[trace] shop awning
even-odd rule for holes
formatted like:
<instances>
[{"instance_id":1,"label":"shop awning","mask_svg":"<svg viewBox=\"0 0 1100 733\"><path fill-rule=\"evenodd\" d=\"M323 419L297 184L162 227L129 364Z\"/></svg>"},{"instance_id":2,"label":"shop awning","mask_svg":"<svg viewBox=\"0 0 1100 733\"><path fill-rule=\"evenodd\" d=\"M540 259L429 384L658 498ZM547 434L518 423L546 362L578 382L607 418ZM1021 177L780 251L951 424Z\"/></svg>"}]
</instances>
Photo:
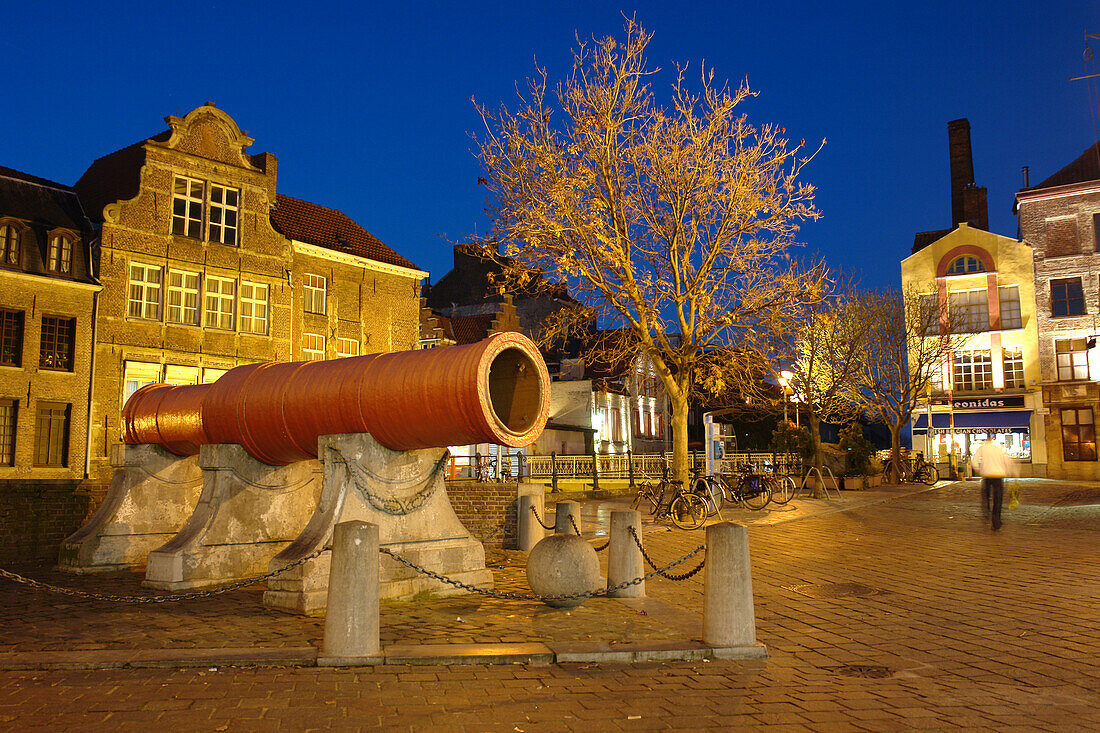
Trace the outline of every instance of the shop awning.
<instances>
[{"instance_id":1,"label":"shop awning","mask_svg":"<svg viewBox=\"0 0 1100 733\"><path fill-rule=\"evenodd\" d=\"M954 413L954 433L1025 433L1029 431L1031 410L1013 410L1015 411L960 412ZM932 413L932 430L933 434L951 432L950 417L949 413ZM912 427L914 433L927 433L927 413L919 413Z\"/></svg>"}]
</instances>

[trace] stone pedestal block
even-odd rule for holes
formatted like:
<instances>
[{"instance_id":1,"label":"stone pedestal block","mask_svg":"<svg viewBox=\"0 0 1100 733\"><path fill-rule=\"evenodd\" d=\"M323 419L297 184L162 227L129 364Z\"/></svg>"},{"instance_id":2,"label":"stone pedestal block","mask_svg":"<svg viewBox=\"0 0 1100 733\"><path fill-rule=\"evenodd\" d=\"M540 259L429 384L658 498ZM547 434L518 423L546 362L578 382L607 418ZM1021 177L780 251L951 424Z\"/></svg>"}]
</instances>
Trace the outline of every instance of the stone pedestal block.
<instances>
[{"instance_id":1,"label":"stone pedestal block","mask_svg":"<svg viewBox=\"0 0 1100 733\"><path fill-rule=\"evenodd\" d=\"M148 554L173 536L186 522L198 500L202 489L202 474L197 457L179 457L153 444L111 446L111 461L114 471L107 495L98 510L82 528L61 543L58 568L75 573L101 572L145 565Z\"/></svg>"},{"instance_id":2,"label":"stone pedestal block","mask_svg":"<svg viewBox=\"0 0 1100 733\"><path fill-rule=\"evenodd\" d=\"M358 520L379 526L379 544L414 563L464 583L492 588L492 576L485 566L483 545L464 528L451 506L444 483L447 452L443 449L392 451L379 444L368 434L322 435L318 442L318 455L323 464L324 484L318 505L301 534L269 563L274 570L307 556L330 543L335 524ZM331 553L325 553L270 580L264 596L265 607L312 615L325 611ZM380 570L380 598L410 597L425 590L443 595L466 592L419 573L388 556L382 556Z\"/></svg>"},{"instance_id":3,"label":"stone pedestal block","mask_svg":"<svg viewBox=\"0 0 1100 733\"><path fill-rule=\"evenodd\" d=\"M207 444L200 447L199 462L203 475L202 492L193 512L179 532L167 542L149 553L145 586L165 590L177 591L227 583L263 574L274 556L287 547L305 526L317 504L322 485L322 470L319 460L302 461L283 466L272 466L254 459L238 444Z\"/></svg>"}]
</instances>

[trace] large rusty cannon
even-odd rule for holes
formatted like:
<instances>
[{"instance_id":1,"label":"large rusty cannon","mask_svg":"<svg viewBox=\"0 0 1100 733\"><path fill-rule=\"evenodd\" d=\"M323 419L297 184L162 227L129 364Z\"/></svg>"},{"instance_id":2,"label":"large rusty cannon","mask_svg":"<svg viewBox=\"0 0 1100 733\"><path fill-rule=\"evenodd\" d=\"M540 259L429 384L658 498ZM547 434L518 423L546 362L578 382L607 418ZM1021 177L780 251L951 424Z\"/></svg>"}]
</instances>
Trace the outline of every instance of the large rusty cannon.
<instances>
[{"instance_id":1,"label":"large rusty cannon","mask_svg":"<svg viewBox=\"0 0 1100 733\"><path fill-rule=\"evenodd\" d=\"M136 391L123 408L124 441L128 444L156 444L179 456L197 455L202 444L237 443L259 461L277 466L317 457L317 437L331 434L370 433L379 444L396 451L487 442L514 447L529 445L541 434L549 413L549 375L535 344L519 333L498 333L476 344L352 357L328 361L271 362L235 367L213 384L177 386L153 384Z\"/></svg>"}]
</instances>

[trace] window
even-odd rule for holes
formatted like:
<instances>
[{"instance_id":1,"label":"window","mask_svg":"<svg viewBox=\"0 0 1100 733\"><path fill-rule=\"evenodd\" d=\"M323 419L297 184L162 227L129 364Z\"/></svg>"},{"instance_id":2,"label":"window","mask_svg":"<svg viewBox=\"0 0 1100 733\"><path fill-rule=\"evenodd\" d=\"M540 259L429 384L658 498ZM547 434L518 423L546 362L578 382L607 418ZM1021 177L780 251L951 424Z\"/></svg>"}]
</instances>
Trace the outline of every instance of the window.
<instances>
[{"instance_id":1,"label":"window","mask_svg":"<svg viewBox=\"0 0 1100 733\"><path fill-rule=\"evenodd\" d=\"M961 332L976 332L987 331L989 327L988 294L986 290L949 292L949 300L951 311L952 321Z\"/></svg>"},{"instance_id":2,"label":"window","mask_svg":"<svg viewBox=\"0 0 1100 733\"><path fill-rule=\"evenodd\" d=\"M124 365L124 376L123 405L139 389L149 384L160 383L161 367L159 363L151 363L131 361L126 361Z\"/></svg>"},{"instance_id":3,"label":"window","mask_svg":"<svg viewBox=\"0 0 1100 733\"><path fill-rule=\"evenodd\" d=\"M18 401L10 399L0 399L0 465L7 466L14 466L14 459L17 420L18 406Z\"/></svg>"},{"instance_id":4,"label":"window","mask_svg":"<svg viewBox=\"0 0 1100 733\"><path fill-rule=\"evenodd\" d=\"M940 310L937 294L923 294L919 296L919 316L920 320L921 334L925 336L936 335L940 334Z\"/></svg>"},{"instance_id":5,"label":"window","mask_svg":"<svg viewBox=\"0 0 1100 733\"><path fill-rule=\"evenodd\" d=\"M23 311L0 310L0 365L20 367L22 357L24 315Z\"/></svg>"},{"instance_id":6,"label":"window","mask_svg":"<svg viewBox=\"0 0 1100 733\"><path fill-rule=\"evenodd\" d=\"M1075 217L1071 216L1046 221L1046 246L1045 253L1048 258L1080 254L1080 246L1078 242L1077 222Z\"/></svg>"},{"instance_id":7,"label":"window","mask_svg":"<svg viewBox=\"0 0 1100 733\"><path fill-rule=\"evenodd\" d=\"M608 414L610 440L614 442L622 442L621 416L620 409L616 407L608 407Z\"/></svg>"},{"instance_id":8,"label":"window","mask_svg":"<svg viewBox=\"0 0 1100 733\"><path fill-rule=\"evenodd\" d=\"M261 334L266 334L268 329L268 286L264 284L242 282L240 286L240 331L244 333Z\"/></svg>"},{"instance_id":9,"label":"window","mask_svg":"<svg viewBox=\"0 0 1100 733\"><path fill-rule=\"evenodd\" d=\"M234 330L235 280L207 276L206 281L205 318L205 326L225 330Z\"/></svg>"},{"instance_id":10,"label":"window","mask_svg":"<svg viewBox=\"0 0 1100 733\"><path fill-rule=\"evenodd\" d=\"M1085 314L1083 291L1080 278L1051 279L1051 316L1073 316Z\"/></svg>"},{"instance_id":11,"label":"window","mask_svg":"<svg viewBox=\"0 0 1100 733\"><path fill-rule=\"evenodd\" d=\"M303 281L303 287L305 287L303 308L309 313L315 313L322 316L327 312L324 309L324 278L319 275L311 275L307 273Z\"/></svg>"},{"instance_id":12,"label":"window","mask_svg":"<svg viewBox=\"0 0 1100 733\"><path fill-rule=\"evenodd\" d=\"M174 365L170 364L165 367L164 383L174 385L193 385L198 383L199 373L199 368L190 366Z\"/></svg>"},{"instance_id":13,"label":"window","mask_svg":"<svg viewBox=\"0 0 1100 733\"><path fill-rule=\"evenodd\" d=\"M965 255L959 257L952 261L947 270L947 275L967 274L981 272L985 272L984 264L977 258L969 255Z\"/></svg>"},{"instance_id":14,"label":"window","mask_svg":"<svg viewBox=\"0 0 1100 733\"><path fill-rule=\"evenodd\" d=\"M34 465L42 467L66 467L70 412L70 405L65 403L39 402L37 408L35 428Z\"/></svg>"},{"instance_id":15,"label":"window","mask_svg":"<svg viewBox=\"0 0 1100 733\"><path fill-rule=\"evenodd\" d=\"M324 315L326 312L326 278L312 274L305 274L303 279L304 295L304 306L304 312Z\"/></svg>"},{"instance_id":16,"label":"window","mask_svg":"<svg viewBox=\"0 0 1100 733\"><path fill-rule=\"evenodd\" d=\"M337 356L343 358L357 356L359 355L359 349L360 345L358 340L353 339L339 338L337 341Z\"/></svg>"},{"instance_id":17,"label":"window","mask_svg":"<svg viewBox=\"0 0 1100 733\"><path fill-rule=\"evenodd\" d=\"M21 231L15 224L0 224L0 264L17 266L20 264L21 242Z\"/></svg>"},{"instance_id":18,"label":"window","mask_svg":"<svg viewBox=\"0 0 1100 733\"><path fill-rule=\"evenodd\" d=\"M1093 410L1089 408L1062 408L1061 415L1063 455L1065 461L1097 461L1095 430Z\"/></svg>"},{"instance_id":19,"label":"window","mask_svg":"<svg viewBox=\"0 0 1100 733\"><path fill-rule=\"evenodd\" d=\"M228 371L227 369L211 368L204 368L202 376L202 384L209 384L216 381Z\"/></svg>"},{"instance_id":20,"label":"window","mask_svg":"<svg viewBox=\"0 0 1100 733\"><path fill-rule=\"evenodd\" d=\"M75 319L49 316L43 316L41 327L41 343L39 368L44 369L66 371L73 371L73 352L75 329Z\"/></svg>"},{"instance_id":21,"label":"window","mask_svg":"<svg viewBox=\"0 0 1100 733\"><path fill-rule=\"evenodd\" d=\"M303 333L302 352L303 360L321 360L325 359L325 336L311 333Z\"/></svg>"},{"instance_id":22,"label":"window","mask_svg":"<svg viewBox=\"0 0 1100 733\"><path fill-rule=\"evenodd\" d=\"M210 189L209 224L209 241L230 245L237 245L239 193L237 189L211 184Z\"/></svg>"},{"instance_id":23,"label":"window","mask_svg":"<svg viewBox=\"0 0 1100 733\"><path fill-rule=\"evenodd\" d=\"M172 233L197 239L201 239L202 233L202 219L205 185L203 181L175 176L173 198Z\"/></svg>"},{"instance_id":24,"label":"window","mask_svg":"<svg viewBox=\"0 0 1100 733\"><path fill-rule=\"evenodd\" d=\"M1083 337L1073 339L1055 339L1055 347L1058 381L1072 381L1087 380L1089 376L1087 346L1087 340Z\"/></svg>"},{"instance_id":25,"label":"window","mask_svg":"<svg viewBox=\"0 0 1100 733\"><path fill-rule=\"evenodd\" d=\"M132 263L130 267L129 300L129 306L128 313L130 317L154 320L160 320L162 269L154 266Z\"/></svg>"},{"instance_id":26,"label":"window","mask_svg":"<svg viewBox=\"0 0 1100 733\"><path fill-rule=\"evenodd\" d=\"M962 391L980 391L992 389L992 368L990 352L987 350L957 351L954 357L953 381L955 390Z\"/></svg>"},{"instance_id":27,"label":"window","mask_svg":"<svg viewBox=\"0 0 1100 733\"><path fill-rule=\"evenodd\" d=\"M73 241L68 235L60 234L50 237L48 252L48 269L53 272L61 274L70 274L72 265Z\"/></svg>"},{"instance_id":28,"label":"window","mask_svg":"<svg viewBox=\"0 0 1100 733\"><path fill-rule=\"evenodd\" d=\"M1019 291L1018 286L1003 286L999 289L1000 329L1022 328L1022 318Z\"/></svg>"},{"instance_id":29,"label":"window","mask_svg":"<svg viewBox=\"0 0 1100 733\"><path fill-rule=\"evenodd\" d=\"M167 294L166 320L171 323L191 325L198 325L198 312L200 275L196 272L169 270L166 288Z\"/></svg>"},{"instance_id":30,"label":"window","mask_svg":"<svg viewBox=\"0 0 1100 733\"><path fill-rule=\"evenodd\" d=\"M1004 348L1003 353L1004 385L1005 389L1020 389L1025 386L1024 375L1023 353L1021 348Z\"/></svg>"}]
</instances>

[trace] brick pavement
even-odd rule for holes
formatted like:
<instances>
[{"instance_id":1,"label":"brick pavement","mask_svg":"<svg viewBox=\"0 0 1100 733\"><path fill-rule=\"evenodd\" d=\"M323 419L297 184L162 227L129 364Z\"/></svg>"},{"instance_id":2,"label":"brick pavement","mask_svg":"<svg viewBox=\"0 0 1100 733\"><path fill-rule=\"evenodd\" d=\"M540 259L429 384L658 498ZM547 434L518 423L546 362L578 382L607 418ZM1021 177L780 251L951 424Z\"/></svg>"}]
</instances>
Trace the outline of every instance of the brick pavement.
<instances>
[{"instance_id":1,"label":"brick pavement","mask_svg":"<svg viewBox=\"0 0 1100 733\"><path fill-rule=\"evenodd\" d=\"M994 534L978 513L976 484L949 484L917 494L894 490L846 495L837 502L800 501L798 510L749 517L758 635L772 654L766 661L620 664L533 664L407 667L398 665L363 669L259 668L16 671L0 672L0 728L67 730L178 728L182 730L432 730L575 731L767 727L773 730L872 731L942 729L1099 730L1100 564L1096 551L1100 517L1100 486L1024 480L1024 506L1006 515L1005 528ZM0 630L0 651L66 644L66 634L85 626L74 643L154 643L278 646L317 642L319 622L252 610L247 594L222 600L222 615L196 607L167 612L91 610L83 604L34 600L0 585L8 622ZM421 638L468 633L466 623L487 627L478 617L511 618L520 635L528 635L541 617L545 634L585 633L611 612L587 603L567 617L557 611L492 607L465 600L470 609L461 623L447 619L443 600L431 613L408 603L407 624L435 626ZM648 593L682 614L682 625L699 626L703 585L699 577L680 583L650 581ZM699 534L653 529L646 533L647 546L658 559L673 557L699 541ZM585 518L597 522L609 506L586 505ZM654 635L677 633L658 618L649 629Z\"/></svg>"}]
</instances>

